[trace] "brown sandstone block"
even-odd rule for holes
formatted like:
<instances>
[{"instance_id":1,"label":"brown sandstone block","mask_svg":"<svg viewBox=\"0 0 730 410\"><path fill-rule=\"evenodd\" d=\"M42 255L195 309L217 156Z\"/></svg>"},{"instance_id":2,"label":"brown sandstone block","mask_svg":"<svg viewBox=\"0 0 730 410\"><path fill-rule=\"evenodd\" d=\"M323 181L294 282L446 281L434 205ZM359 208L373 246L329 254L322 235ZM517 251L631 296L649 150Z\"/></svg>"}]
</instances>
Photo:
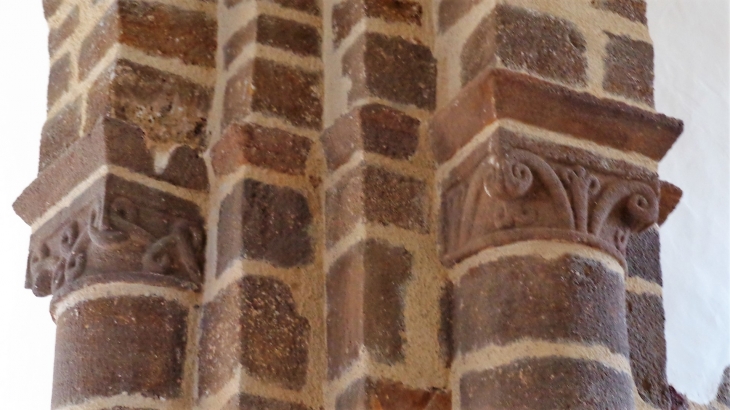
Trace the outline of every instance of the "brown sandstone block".
<instances>
[{"instance_id":1,"label":"brown sandstone block","mask_svg":"<svg viewBox=\"0 0 730 410\"><path fill-rule=\"evenodd\" d=\"M458 351L465 353L490 345L507 345L526 338L554 342L570 342L588 345L603 345L613 352L628 356L630 350L626 340L625 295L623 283L619 273L610 271L598 262L576 256L565 256L555 260L546 260L536 256L504 258L472 269L457 285L455 290L454 337Z\"/></svg>"},{"instance_id":2,"label":"brown sandstone block","mask_svg":"<svg viewBox=\"0 0 730 410\"><path fill-rule=\"evenodd\" d=\"M361 20L365 18L372 18L381 19L387 22L398 23L403 23L412 25L421 26L423 14L423 8L418 2L406 0L350 0L335 4L332 17L335 44L339 44L350 32L355 25Z\"/></svg>"},{"instance_id":3,"label":"brown sandstone block","mask_svg":"<svg viewBox=\"0 0 730 410\"><path fill-rule=\"evenodd\" d=\"M364 166L352 171L326 193L325 201L327 236L327 245L332 246L343 237L360 221L394 226L423 233L428 232L429 199L425 181L401 175L376 166Z\"/></svg>"},{"instance_id":4,"label":"brown sandstone block","mask_svg":"<svg viewBox=\"0 0 730 410\"><path fill-rule=\"evenodd\" d=\"M335 410L344 410L358 409L367 410L451 410L451 393L437 388L428 390L411 388L402 383L386 380L376 380L368 378L356 381L337 397Z\"/></svg>"},{"instance_id":5,"label":"brown sandstone block","mask_svg":"<svg viewBox=\"0 0 730 410\"><path fill-rule=\"evenodd\" d=\"M627 247L627 254L626 258L627 264L627 275L633 276L662 285L662 274L660 260L660 240L658 230L652 228L640 233L631 235Z\"/></svg>"},{"instance_id":6,"label":"brown sandstone block","mask_svg":"<svg viewBox=\"0 0 730 410\"><path fill-rule=\"evenodd\" d=\"M273 61L258 58L240 69L228 82L225 92L222 127L224 128L234 121L244 121L247 115L256 112L269 116L278 117L296 126L319 129L321 125L322 109L322 74L307 71L273 62Z\"/></svg>"},{"instance_id":7,"label":"brown sandstone block","mask_svg":"<svg viewBox=\"0 0 730 410\"><path fill-rule=\"evenodd\" d=\"M586 43L582 34L573 23L551 16L524 9L499 4L492 13L482 21L468 39L461 54L462 68L462 84L466 84L487 68L494 65L497 60L510 69L525 70L546 78L573 85L584 85L586 81L587 60L585 55Z\"/></svg>"},{"instance_id":8,"label":"brown sandstone block","mask_svg":"<svg viewBox=\"0 0 730 410\"><path fill-rule=\"evenodd\" d=\"M143 129L149 142L166 146L173 144L184 144L195 148L204 147L206 139L207 118L212 96L212 89L194 83L179 76L125 60L118 60L94 84L89 93L86 115L85 131L89 132L99 118L105 116L121 119L137 125Z\"/></svg>"},{"instance_id":9,"label":"brown sandstone block","mask_svg":"<svg viewBox=\"0 0 730 410\"><path fill-rule=\"evenodd\" d=\"M527 75L497 69L484 72L464 88L449 104L438 111L432 119L430 129L433 153L441 164L450 158L484 128L498 119L508 118L549 130L562 133L628 152L636 152L658 161L668 152L682 131L684 125L681 121L622 103L600 98L541 80Z\"/></svg>"},{"instance_id":10,"label":"brown sandstone block","mask_svg":"<svg viewBox=\"0 0 730 410\"><path fill-rule=\"evenodd\" d=\"M671 213L675 210L683 195L682 189L666 181L661 181L661 190L660 213L658 224L661 225L665 222Z\"/></svg>"},{"instance_id":11,"label":"brown sandstone block","mask_svg":"<svg viewBox=\"0 0 730 410\"><path fill-rule=\"evenodd\" d=\"M224 175L234 172L240 167L246 164L258 166L293 175L304 175L308 156L312 143L308 138L289 133L275 128L269 128L254 124L241 124L235 123L228 126L222 137L211 150L212 165L216 175Z\"/></svg>"},{"instance_id":12,"label":"brown sandstone block","mask_svg":"<svg viewBox=\"0 0 730 410\"><path fill-rule=\"evenodd\" d=\"M296 10L301 11L308 14L316 15L320 15L320 9L316 0L262 0L272 3L276 4L282 7ZM249 0L225 0L225 5L230 8L244 2Z\"/></svg>"},{"instance_id":13,"label":"brown sandstone block","mask_svg":"<svg viewBox=\"0 0 730 410\"><path fill-rule=\"evenodd\" d=\"M121 297L93 300L80 303L66 311L57 319L57 336L54 372L53 408L79 403L92 396L112 396L120 394L140 394L146 397L166 399L173 399L180 396L187 341L187 308L175 302L156 297Z\"/></svg>"},{"instance_id":14,"label":"brown sandstone block","mask_svg":"<svg viewBox=\"0 0 730 410\"><path fill-rule=\"evenodd\" d=\"M650 403L659 408L669 408L671 399L667 382L666 367L666 345L664 327L665 320L662 298L653 295L643 294L636 294L629 292L627 296L627 317L629 332L631 367L635 384L640 396L645 402Z\"/></svg>"},{"instance_id":15,"label":"brown sandstone block","mask_svg":"<svg viewBox=\"0 0 730 410\"><path fill-rule=\"evenodd\" d=\"M608 34L609 40L606 51L605 64L605 75L603 81L603 87L608 92L654 106L654 91L653 87L654 77L654 50L651 44L641 41L632 40L627 37Z\"/></svg>"},{"instance_id":16,"label":"brown sandstone block","mask_svg":"<svg viewBox=\"0 0 730 410\"><path fill-rule=\"evenodd\" d=\"M356 108L344 116L337 119L333 125L324 132L322 140L329 170L335 170L348 161L353 153L362 150L375 153L397 159L409 159L416 152L419 142L419 133L420 121L407 115L401 111L379 104L370 104Z\"/></svg>"},{"instance_id":17,"label":"brown sandstone block","mask_svg":"<svg viewBox=\"0 0 730 410\"><path fill-rule=\"evenodd\" d=\"M445 32L452 26L462 17L468 13L475 5L479 4L480 0L446 0L440 2L438 12L438 23L440 32Z\"/></svg>"},{"instance_id":18,"label":"brown sandstone block","mask_svg":"<svg viewBox=\"0 0 730 410\"><path fill-rule=\"evenodd\" d=\"M299 390L305 385L307 375L310 328L308 320L298 314L290 287L279 280L262 276L246 276L217 295L215 299L204 306L202 313L199 365L199 393L201 397L214 394L230 381L236 368L241 364L246 373L260 380L294 390ZM250 409L269 408L255 406ZM248 409L251 404L240 408Z\"/></svg>"},{"instance_id":19,"label":"brown sandstone block","mask_svg":"<svg viewBox=\"0 0 730 410\"><path fill-rule=\"evenodd\" d=\"M40 147L39 172L48 166L66 151L79 137L79 133L81 125L81 102L80 99L66 105L53 117L48 119L45 124L42 131Z\"/></svg>"},{"instance_id":20,"label":"brown sandstone block","mask_svg":"<svg viewBox=\"0 0 730 410\"><path fill-rule=\"evenodd\" d=\"M353 44L343 57L343 73L349 77L353 84L348 96L350 102L369 97L381 98L404 104L410 104L423 109L435 109L436 81L436 61L428 47L410 42L401 38L374 33L365 33Z\"/></svg>"},{"instance_id":21,"label":"brown sandstone block","mask_svg":"<svg viewBox=\"0 0 730 410\"><path fill-rule=\"evenodd\" d=\"M453 282L448 281L442 289L441 297L439 301L440 313L441 317L439 331L438 335L440 351L443 360L447 367L450 367L453 360L455 347L454 338L454 323L455 303L454 298L455 288Z\"/></svg>"},{"instance_id":22,"label":"brown sandstone block","mask_svg":"<svg viewBox=\"0 0 730 410\"><path fill-rule=\"evenodd\" d=\"M274 265L287 268L309 264L313 259L313 242L310 234L312 227L312 216L306 197L294 189L265 184L251 179L245 179L237 184L221 205L218 238L218 251L217 272L219 276L234 259L241 257L247 259L264 260Z\"/></svg>"},{"instance_id":23,"label":"brown sandstone block","mask_svg":"<svg viewBox=\"0 0 730 410\"><path fill-rule=\"evenodd\" d=\"M462 410L503 409L580 409L603 410L634 409L630 376L606 367L598 363L557 357L525 360L486 371L469 373L462 377L460 388Z\"/></svg>"},{"instance_id":24,"label":"brown sandstone block","mask_svg":"<svg viewBox=\"0 0 730 410\"><path fill-rule=\"evenodd\" d=\"M48 47L50 56L53 56L64 42L72 35L78 26L79 22L79 11L78 7L74 7L59 27L50 30L48 40Z\"/></svg>"},{"instance_id":25,"label":"brown sandstone block","mask_svg":"<svg viewBox=\"0 0 730 410\"><path fill-rule=\"evenodd\" d=\"M288 51L301 56L314 56L319 57L321 53L321 37L317 28L313 26L274 16L262 14L236 32L225 44L223 52L226 68L231 64L247 45L255 42L264 45Z\"/></svg>"},{"instance_id":26,"label":"brown sandstone block","mask_svg":"<svg viewBox=\"0 0 730 410\"><path fill-rule=\"evenodd\" d=\"M274 399L245 394L241 394L229 400L229 402L220 410L313 410L302 404L286 402Z\"/></svg>"},{"instance_id":27,"label":"brown sandstone block","mask_svg":"<svg viewBox=\"0 0 730 410\"><path fill-rule=\"evenodd\" d=\"M68 90L71 77L71 59L69 54L66 54L54 63L50 70L47 97L47 107L50 109L57 100Z\"/></svg>"},{"instance_id":28,"label":"brown sandstone block","mask_svg":"<svg viewBox=\"0 0 730 410\"><path fill-rule=\"evenodd\" d=\"M119 23L120 31L118 41L123 44L129 45L144 51L148 54L171 58L177 58L187 64L211 67L215 67L215 55L217 40L217 24L215 19L200 11L191 11L164 4L133 0L118 0Z\"/></svg>"},{"instance_id":29,"label":"brown sandstone block","mask_svg":"<svg viewBox=\"0 0 730 410\"><path fill-rule=\"evenodd\" d=\"M638 22L643 24L647 24L647 5L646 0L593 0L592 2L593 6L603 10L607 10L620 15L630 20Z\"/></svg>"},{"instance_id":30,"label":"brown sandstone block","mask_svg":"<svg viewBox=\"0 0 730 410\"><path fill-rule=\"evenodd\" d=\"M80 80L84 80L112 46L118 41L119 31L119 26L118 3L114 3L106 12L91 32L82 42L78 62L78 75Z\"/></svg>"},{"instance_id":31,"label":"brown sandstone block","mask_svg":"<svg viewBox=\"0 0 730 410\"><path fill-rule=\"evenodd\" d=\"M381 241L370 239L356 245L336 261L330 269L327 278L327 320L328 374L330 379L336 378L352 364L358 357L362 347L366 348L374 360L387 364L393 364L403 360L405 337L404 309L405 301L404 288L412 273L412 255L403 247L395 247Z\"/></svg>"}]
</instances>

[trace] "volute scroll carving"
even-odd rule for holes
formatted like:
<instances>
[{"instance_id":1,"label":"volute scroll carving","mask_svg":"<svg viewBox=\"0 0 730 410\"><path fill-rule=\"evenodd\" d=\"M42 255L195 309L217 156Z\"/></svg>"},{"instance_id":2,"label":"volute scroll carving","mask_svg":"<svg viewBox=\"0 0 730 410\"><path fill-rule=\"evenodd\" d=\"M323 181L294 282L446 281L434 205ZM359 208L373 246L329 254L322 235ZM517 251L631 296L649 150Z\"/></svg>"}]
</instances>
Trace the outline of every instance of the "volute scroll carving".
<instances>
[{"instance_id":1,"label":"volute scroll carving","mask_svg":"<svg viewBox=\"0 0 730 410\"><path fill-rule=\"evenodd\" d=\"M629 233L641 231L656 223L659 213L659 182L655 173L621 161L604 159L580 149L543 142L500 129L485 144L454 170L442 188L442 249L445 263L452 264L486 248L523 240L548 239L581 243L602 249L623 262Z\"/></svg>"},{"instance_id":2,"label":"volute scroll carving","mask_svg":"<svg viewBox=\"0 0 730 410\"><path fill-rule=\"evenodd\" d=\"M28 263L27 284L39 297L54 294L85 276L127 272L169 276L188 282L196 287L202 283L203 277L202 270L205 241L202 219L196 206L187 202L111 176L100 186L90 189L75 201L66 211L62 212L34 233L31 240L31 251Z\"/></svg>"}]
</instances>

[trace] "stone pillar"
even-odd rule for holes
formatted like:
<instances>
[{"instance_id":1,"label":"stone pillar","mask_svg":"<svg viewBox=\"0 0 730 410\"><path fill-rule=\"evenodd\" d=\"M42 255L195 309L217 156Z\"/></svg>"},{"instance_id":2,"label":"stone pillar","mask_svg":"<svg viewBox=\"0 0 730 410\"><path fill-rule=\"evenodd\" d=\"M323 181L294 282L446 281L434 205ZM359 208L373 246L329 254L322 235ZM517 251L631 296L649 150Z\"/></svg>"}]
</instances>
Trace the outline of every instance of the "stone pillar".
<instances>
[{"instance_id":1,"label":"stone pillar","mask_svg":"<svg viewBox=\"0 0 730 410\"><path fill-rule=\"evenodd\" d=\"M321 382L325 369L325 352L323 306L324 277L322 271L322 214L320 202L322 157L319 142L322 113L323 80L321 11L317 1L260 0L256 1L222 0L217 2L219 21L217 63L218 71L210 123L211 148L208 154L212 183L208 216L208 260L200 332L196 408L215 410L252 409L313 410L322 408Z\"/></svg>"},{"instance_id":2,"label":"stone pillar","mask_svg":"<svg viewBox=\"0 0 730 410\"><path fill-rule=\"evenodd\" d=\"M436 62L431 52L430 1L347 0L325 2L325 130L322 140L327 166L324 181L326 299L328 372L324 398L325 408L341 410L358 409L412 410L449 408L445 356L438 337L441 324L439 304L445 277L437 262L432 200L433 167L424 129L436 103Z\"/></svg>"},{"instance_id":3,"label":"stone pillar","mask_svg":"<svg viewBox=\"0 0 730 410\"><path fill-rule=\"evenodd\" d=\"M52 66L48 98L48 119L41 138L39 177L25 190L15 205L16 211L33 229L26 284L38 296L52 295L51 313L57 327L52 409L86 409L131 408L176 409L192 408L195 346L205 245L204 216L208 187L206 164L200 156L206 145L205 130L214 78L216 33L215 10L204 3L178 2L46 0L44 4L50 28L49 46Z\"/></svg>"},{"instance_id":4,"label":"stone pillar","mask_svg":"<svg viewBox=\"0 0 730 410\"><path fill-rule=\"evenodd\" d=\"M430 124L432 147L439 165L435 178L440 197L440 251L453 283L453 333L455 357L451 372L454 409L513 408L565 408L634 409L635 393L626 312L626 252L629 238L653 227L659 216L660 186L656 166L681 132L681 123L653 111L653 53L644 16L645 3L603 1L562 3L514 0L505 2L443 1L439 4L436 56L439 61L439 107ZM630 292L629 307L636 303Z\"/></svg>"}]
</instances>

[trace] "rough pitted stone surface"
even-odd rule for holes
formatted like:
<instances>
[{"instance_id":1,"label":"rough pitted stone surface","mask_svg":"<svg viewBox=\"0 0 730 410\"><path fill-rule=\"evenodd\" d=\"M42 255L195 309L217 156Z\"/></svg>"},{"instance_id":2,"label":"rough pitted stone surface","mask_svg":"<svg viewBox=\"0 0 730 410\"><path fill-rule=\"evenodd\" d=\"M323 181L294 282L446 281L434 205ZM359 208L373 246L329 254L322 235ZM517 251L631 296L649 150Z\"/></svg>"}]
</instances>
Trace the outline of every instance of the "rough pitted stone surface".
<instances>
[{"instance_id":1,"label":"rough pitted stone surface","mask_svg":"<svg viewBox=\"0 0 730 410\"><path fill-rule=\"evenodd\" d=\"M58 318L54 373L53 408L79 403L92 396L111 396L127 393L153 398L173 399L180 397L187 342L187 309L175 302L147 296L141 297L120 297L87 301L72 307Z\"/></svg>"},{"instance_id":2,"label":"rough pitted stone surface","mask_svg":"<svg viewBox=\"0 0 730 410\"><path fill-rule=\"evenodd\" d=\"M718 389L717 397L717 401L725 405L726 406L730 406L730 367L725 369L723 374L723 378L720 385Z\"/></svg>"},{"instance_id":3,"label":"rough pitted stone surface","mask_svg":"<svg viewBox=\"0 0 730 410\"><path fill-rule=\"evenodd\" d=\"M270 185L251 179L245 179L237 184L221 205L220 218L220 228L218 232L218 251L217 274L220 275L233 260L239 257L256 260L263 260L281 267L291 267L309 264L313 258L313 247L310 235L312 221L312 217L307 200L301 193L292 189Z\"/></svg>"},{"instance_id":4,"label":"rough pitted stone surface","mask_svg":"<svg viewBox=\"0 0 730 410\"><path fill-rule=\"evenodd\" d=\"M79 137L79 133L81 126L81 99L77 100L66 105L53 117L48 119L42 130L40 148L39 170L41 171L48 166L66 151Z\"/></svg>"},{"instance_id":5,"label":"rough pitted stone surface","mask_svg":"<svg viewBox=\"0 0 730 410\"><path fill-rule=\"evenodd\" d=\"M246 372L257 379L293 390L300 390L306 381L309 358L310 323L298 314L291 290L287 285L277 279L260 276L246 276L226 289L211 302L203 307L202 317L199 362L200 373L199 392L201 397L216 393L229 382L239 364Z\"/></svg>"},{"instance_id":6,"label":"rough pitted stone surface","mask_svg":"<svg viewBox=\"0 0 730 410\"><path fill-rule=\"evenodd\" d=\"M648 281L653 282L661 286L662 284L662 274L660 260L660 240L658 230L652 228L637 234L631 235L627 247L627 272L629 276L635 276Z\"/></svg>"},{"instance_id":7,"label":"rough pitted stone surface","mask_svg":"<svg viewBox=\"0 0 730 410\"><path fill-rule=\"evenodd\" d=\"M402 247L394 247L382 241L370 240L355 246L337 260L330 269L327 278L327 324L328 366L330 379L336 378L359 357L361 347L366 348L373 359L382 363L391 364L402 361L404 357L403 347L405 343L404 300L403 289L407 280L411 277L412 255Z\"/></svg>"},{"instance_id":8,"label":"rough pitted stone surface","mask_svg":"<svg viewBox=\"0 0 730 410\"><path fill-rule=\"evenodd\" d=\"M66 17L62 24L58 28L50 30L48 41L49 55L53 56L63 44L74 32L78 26L79 22L79 11L78 7L74 7Z\"/></svg>"},{"instance_id":9,"label":"rough pitted stone surface","mask_svg":"<svg viewBox=\"0 0 730 410\"><path fill-rule=\"evenodd\" d=\"M634 409L630 376L616 371L597 363L557 357L519 361L491 370L470 373L461 378L460 389L462 410L503 409L580 409L603 410Z\"/></svg>"},{"instance_id":10,"label":"rough pitted stone surface","mask_svg":"<svg viewBox=\"0 0 730 410\"><path fill-rule=\"evenodd\" d=\"M406 0L350 0L339 3L334 6L332 19L333 23L333 29L336 45L349 35L353 27L365 18L381 19L390 23L402 23L419 26L422 24L423 8L418 2Z\"/></svg>"},{"instance_id":11,"label":"rough pitted stone surface","mask_svg":"<svg viewBox=\"0 0 730 410\"><path fill-rule=\"evenodd\" d=\"M232 398L221 410L313 410L306 406L298 403L292 403L278 400L245 394L241 394L236 397Z\"/></svg>"},{"instance_id":12,"label":"rough pitted stone surface","mask_svg":"<svg viewBox=\"0 0 730 410\"><path fill-rule=\"evenodd\" d=\"M653 85L654 79L654 51L652 45L645 42L633 40L627 37L609 34L610 39L606 49L605 74L602 86L611 93L642 102L650 106L654 105Z\"/></svg>"},{"instance_id":13,"label":"rough pitted stone surface","mask_svg":"<svg viewBox=\"0 0 730 410\"><path fill-rule=\"evenodd\" d=\"M47 105L49 110L60 96L61 97L68 89L72 74L71 59L69 54L66 54L53 64L50 70L48 91L47 94Z\"/></svg>"},{"instance_id":14,"label":"rough pitted stone surface","mask_svg":"<svg viewBox=\"0 0 730 410\"><path fill-rule=\"evenodd\" d=\"M524 9L499 4L492 13L483 20L467 41L462 52L462 83L466 84L487 68L499 62L510 69L529 71L543 77L573 85L585 85L586 79L587 60L585 56L586 48L586 41L573 23L547 15Z\"/></svg>"},{"instance_id":15,"label":"rough pitted stone surface","mask_svg":"<svg viewBox=\"0 0 730 410\"><path fill-rule=\"evenodd\" d=\"M654 295L627 293L627 318L629 329L629 342L631 349L631 366L635 384L641 398L659 408L668 408L670 401L666 371L666 347L664 321L664 311L662 299Z\"/></svg>"},{"instance_id":16,"label":"rough pitted stone surface","mask_svg":"<svg viewBox=\"0 0 730 410\"><path fill-rule=\"evenodd\" d=\"M526 338L557 342L569 342L604 346L614 352L628 356L630 347L626 344L625 293L620 273L609 271L601 263L574 256L567 256L551 261L536 257L510 257L474 268L458 283L455 291L454 336L458 351L465 353L490 345L507 345Z\"/></svg>"},{"instance_id":17,"label":"rough pitted stone surface","mask_svg":"<svg viewBox=\"0 0 730 410\"><path fill-rule=\"evenodd\" d=\"M317 15L320 13L320 9L316 0L263 0L266 2L273 3L279 5L283 7L301 11L310 14ZM225 0L225 5L230 8L246 1L247 0Z\"/></svg>"},{"instance_id":18,"label":"rough pitted stone surface","mask_svg":"<svg viewBox=\"0 0 730 410\"><path fill-rule=\"evenodd\" d=\"M592 3L595 7L615 13L624 17L630 20L644 24L647 24L647 5L646 0L593 0Z\"/></svg>"}]
</instances>

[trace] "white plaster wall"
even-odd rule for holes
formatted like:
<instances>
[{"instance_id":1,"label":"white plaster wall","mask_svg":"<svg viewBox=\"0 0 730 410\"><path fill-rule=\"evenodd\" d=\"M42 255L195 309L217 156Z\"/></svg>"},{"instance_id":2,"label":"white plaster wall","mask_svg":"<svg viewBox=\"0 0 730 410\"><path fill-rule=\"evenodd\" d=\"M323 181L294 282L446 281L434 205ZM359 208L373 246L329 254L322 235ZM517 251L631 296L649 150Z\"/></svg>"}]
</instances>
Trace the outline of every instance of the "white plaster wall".
<instances>
[{"instance_id":1,"label":"white plaster wall","mask_svg":"<svg viewBox=\"0 0 730 410\"><path fill-rule=\"evenodd\" d=\"M655 44L656 62L656 102L657 110L685 121L685 132L660 165L660 176L685 190L681 203L662 228L662 263L664 278L669 381L694 401L705 403L713 399L724 368L730 363L730 184L730 132L729 101L730 53L728 0L649 0L649 26Z\"/></svg>"},{"instance_id":2,"label":"white plaster wall","mask_svg":"<svg viewBox=\"0 0 730 410\"><path fill-rule=\"evenodd\" d=\"M682 203L662 229L670 382L695 401L706 402L713 398L723 369L730 361L730 214L729 83L728 0L649 0L649 19L657 57L656 97L658 110L685 120L686 132L661 165L662 177L680 186L686 192ZM29 230L10 208L13 201L35 176L40 132L44 120L47 77L46 28L40 0L25 0L0 3L0 100L0 209L0 253L3 263L0 275L0 408L18 410L48 409L50 401L55 328L47 311L49 299L39 300L23 289Z\"/></svg>"}]
</instances>

